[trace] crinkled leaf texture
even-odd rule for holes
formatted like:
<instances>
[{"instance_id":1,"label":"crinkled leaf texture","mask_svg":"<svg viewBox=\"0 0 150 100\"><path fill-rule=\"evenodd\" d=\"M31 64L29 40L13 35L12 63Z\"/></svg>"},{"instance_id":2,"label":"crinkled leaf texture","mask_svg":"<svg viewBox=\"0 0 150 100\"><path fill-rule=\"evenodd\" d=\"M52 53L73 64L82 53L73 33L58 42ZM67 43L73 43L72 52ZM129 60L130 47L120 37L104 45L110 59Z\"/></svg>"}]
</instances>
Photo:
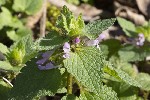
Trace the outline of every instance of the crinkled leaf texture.
<instances>
[{"instance_id":1,"label":"crinkled leaf texture","mask_svg":"<svg viewBox=\"0 0 150 100\"><path fill-rule=\"evenodd\" d=\"M27 62L27 66L22 69L20 74L17 77L14 86L10 92L10 99L21 100L32 100L33 98L47 95L51 96L55 94L59 88L59 87L61 83L61 78L62 80L61 74L59 69L54 69L43 71L39 70L37 67L36 63L35 63L38 59L33 58L30 62Z\"/></svg>"},{"instance_id":2,"label":"crinkled leaf texture","mask_svg":"<svg viewBox=\"0 0 150 100\"><path fill-rule=\"evenodd\" d=\"M24 55L22 60L24 61L21 63L25 63L32 58L35 57L35 56L37 53L38 52L32 49L33 44L33 40L31 34L29 34L25 36L18 41L13 44L10 48L10 51L12 51L16 48L21 49L22 55Z\"/></svg>"},{"instance_id":3,"label":"crinkled leaf texture","mask_svg":"<svg viewBox=\"0 0 150 100\"><path fill-rule=\"evenodd\" d=\"M98 95L100 94L103 98L111 98L106 100L113 100L117 99L116 93L112 90L111 92L109 91L110 89L103 86L102 81L102 73L103 75L102 69L104 65L105 60L103 56L101 51L99 49L92 47L83 47L85 48L80 48L80 49L73 53L72 52L70 53L71 57L69 59L65 59L64 61L64 65L67 69L67 71L73 75L79 82L87 88L87 90L93 92Z\"/></svg>"},{"instance_id":4,"label":"crinkled leaf texture","mask_svg":"<svg viewBox=\"0 0 150 100\"><path fill-rule=\"evenodd\" d=\"M81 93L80 97L79 95L79 100L120 100L117 98L112 98L114 95L111 89L112 88L109 88L105 86L102 88L106 91L104 92L108 94L111 96L108 96L104 97L104 95L100 93L101 94L96 94L88 92ZM116 93L115 94L116 96Z\"/></svg>"},{"instance_id":5,"label":"crinkled leaf texture","mask_svg":"<svg viewBox=\"0 0 150 100\"><path fill-rule=\"evenodd\" d=\"M137 87L141 87L141 85L135 80L131 77L125 72L120 69L118 69L114 68L110 66L108 67L104 67L104 72L105 72L114 77L125 82L126 83Z\"/></svg>"},{"instance_id":6,"label":"crinkled leaf texture","mask_svg":"<svg viewBox=\"0 0 150 100\"><path fill-rule=\"evenodd\" d=\"M74 36L79 35L83 33L83 28L85 27L84 20L83 20L81 15L79 15L77 19L76 19L72 13L67 7L68 6L63 6L62 11L61 9L61 13L56 22L56 27L60 28L62 31L63 32L68 35L70 36Z\"/></svg>"},{"instance_id":7,"label":"crinkled leaf texture","mask_svg":"<svg viewBox=\"0 0 150 100\"><path fill-rule=\"evenodd\" d=\"M84 31L86 31L83 33L91 39L93 39L97 38L100 33L102 33L102 31L106 30L108 28L113 25L116 19L114 18L110 18L112 19L107 19L94 21L90 23L88 23L85 27Z\"/></svg>"},{"instance_id":8,"label":"crinkled leaf texture","mask_svg":"<svg viewBox=\"0 0 150 100\"><path fill-rule=\"evenodd\" d=\"M143 90L150 91L150 75L146 73L139 73L136 78L138 82L143 86L141 87Z\"/></svg>"},{"instance_id":9,"label":"crinkled leaf texture","mask_svg":"<svg viewBox=\"0 0 150 100\"><path fill-rule=\"evenodd\" d=\"M45 38L42 38L36 41L33 47L33 49L39 50L40 51L45 50L49 50L53 49L62 45L67 41L68 41L68 38L60 35L57 31L51 31L51 32L47 34Z\"/></svg>"},{"instance_id":10,"label":"crinkled leaf texture","mask_svg":"<svg viewBox=\"0 0 150 100\"><path fill-rule=\"evenodd\" d=\"M43 0L14 0L13 9L18 12L24 12L29 15L35 14L36 13L41 9L43 2Z\"/></svg>"}]
</instances>

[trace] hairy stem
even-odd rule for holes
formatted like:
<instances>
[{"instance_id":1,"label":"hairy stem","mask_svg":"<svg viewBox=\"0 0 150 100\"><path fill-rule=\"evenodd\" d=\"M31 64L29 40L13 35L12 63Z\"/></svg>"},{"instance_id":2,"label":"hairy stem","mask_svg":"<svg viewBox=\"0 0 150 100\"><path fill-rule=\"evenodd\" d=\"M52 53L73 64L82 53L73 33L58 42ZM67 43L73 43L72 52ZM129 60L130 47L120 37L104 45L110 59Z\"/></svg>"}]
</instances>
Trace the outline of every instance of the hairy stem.
<instances>
[{"instance_id":1,"label":"hairy stem","mask_svg":"<svg viewBox=\"0 0 150 100\"><path fill-rule=\"evenodd\" d=\"M68 72L67 83L67 94L72 94L72 88L73 76L69 73Z\"/></svg>"}]
</instances>

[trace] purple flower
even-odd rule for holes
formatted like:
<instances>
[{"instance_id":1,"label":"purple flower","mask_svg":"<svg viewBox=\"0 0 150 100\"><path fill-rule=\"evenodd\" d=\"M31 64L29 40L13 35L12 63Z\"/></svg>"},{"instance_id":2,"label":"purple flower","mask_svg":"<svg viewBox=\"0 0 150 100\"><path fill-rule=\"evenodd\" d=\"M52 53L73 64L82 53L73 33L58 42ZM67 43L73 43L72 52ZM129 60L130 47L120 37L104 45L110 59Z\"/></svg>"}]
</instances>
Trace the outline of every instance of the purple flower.
<instances>
[{"instance_id":1,"label":"purple flower","mask_svg":"<svg viewBox=\"0 0 150 100\"><path fill-rule=\"evenodd\" d=\"M99 42L106 38L106 35L103 33L101 33L97 39Z\"/></svg>"},{"instance_id":2,"label":"purple flower","mask_svg":"<svg viewBox=\"0 0 150 100\"><path fill-rule=\"evenodd\" d=\"M49 69L56 68L56 66L54 66L51 62L47 63L46 63L49 59L53 52L54 51L48 51L42 54L42 56L43 58L37 61L36 64L37 64L39 69L42 70L48 70Z\"/></svg>"},{"instance_id":3,"label":"purple flower","mask_svg":"<svg viewBox=\"0 0 150 100\"><path fill-rule=\"evenodd\" d=\"M144 35L141 33L137 35L139 36L138 37L136 41L136 45L141 46L143 46L145 39Z\"/></svg>"},{"instance_id":4,"label":"purple flower","mask_svg":"<svg viewBox=\"0 0 150 100\"><path fill-rule=\"evenodd\" d=\"M74 40L75 45L76 44L80 43L80 38L78 37L77 36Z\"/></svg>"},{"instance_id":5,"label":"purple flower","mask_svg":"<svg viewBox=\"0 0 150 100\"><path fill-rule=\"evenodd\" d=\"M50 62L48 63L44 66L42 65L38 65L38 68L41 70L46 70L56 68L56 66L55 66Z\"/></svg>"},{"instance_id":6,"label":"purple flower","mask_svg":"<svg viewBox=\"0 0 150 100\"><path fill-rule=\"evenodd\" d=\"M65 53L63 56L63 58L70 58L70 54L69 53Z\"/></svg>"},{"instance_id":7,"label":"purple flower","mask_svg":"<svg viewBox=\"0 0 150 100\"><path fill-rule=\"evenodd\" d=\"M67 42L66 41L63 47L64 53L69 53L70 51L70 44Z\"/></svg>"},{"instance_id":8,"label":"purple flower","mask_svg":"<svg viewBox=\"0 0 150 100\"><path fill-rule=\"evenodd\" d=\"M69 52L71 51L70 48L70 44L67 42L66 41L63 47L64 53L63 58L69 58L70 56Z\"/></svg>"},{"instance_id":9,"label":"purple flower","mask_svg":"<svg viewBox=\"0 0 150 100\"><path fill-rule=\"evenodd\" d=\"M99 42L97 39L95 40L91 40L87 41L86 45L89 46L98 46Z\"/></svg>"}]
</instances>

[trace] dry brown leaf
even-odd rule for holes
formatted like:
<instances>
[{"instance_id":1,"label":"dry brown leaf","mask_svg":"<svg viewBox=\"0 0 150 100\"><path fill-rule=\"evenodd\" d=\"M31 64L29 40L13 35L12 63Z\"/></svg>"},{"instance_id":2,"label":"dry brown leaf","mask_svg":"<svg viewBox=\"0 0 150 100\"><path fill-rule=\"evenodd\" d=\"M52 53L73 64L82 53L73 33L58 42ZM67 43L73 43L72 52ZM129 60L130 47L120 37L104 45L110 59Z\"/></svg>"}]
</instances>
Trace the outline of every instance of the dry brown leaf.
<instances>
[{"instance_id":1,"label":"dry brown leaf","mask_svg":"<svg viewBox=\"0 0 150 100\"><path fill-rule=\"evenodd\" d=\"M138 6L140 11L146 16L149 18L150 18L150 0L136 0Z\"/></svg>"}]
</instances>

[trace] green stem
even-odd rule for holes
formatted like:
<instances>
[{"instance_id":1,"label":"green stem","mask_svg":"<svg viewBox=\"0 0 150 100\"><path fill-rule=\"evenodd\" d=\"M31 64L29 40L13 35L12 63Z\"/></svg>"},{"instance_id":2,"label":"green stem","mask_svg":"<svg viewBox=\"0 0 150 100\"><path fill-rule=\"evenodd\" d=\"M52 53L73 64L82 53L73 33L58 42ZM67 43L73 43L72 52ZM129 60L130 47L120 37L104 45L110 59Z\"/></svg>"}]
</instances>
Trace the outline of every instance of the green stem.
<instances>
[{"instance_id":1,"label":"green stem","mask_svg":"<svg viewBox=\"0 0 150 100\"><path fill-rule=\"evenodd\" d=\"M67 94L72 94L72 88L73 76L69 73L68 72L67 83Z\"/></svg>"},{"instance_id":2,"label":"green stem","mask_svg":"<svg viewBox=\"0 0 150 100\"><path fill-rule=\"evenodd\" d=\"M147 91L145 92L144 93L144 100L148 100L149 92Z\"/></svg>"}]
</instances>

